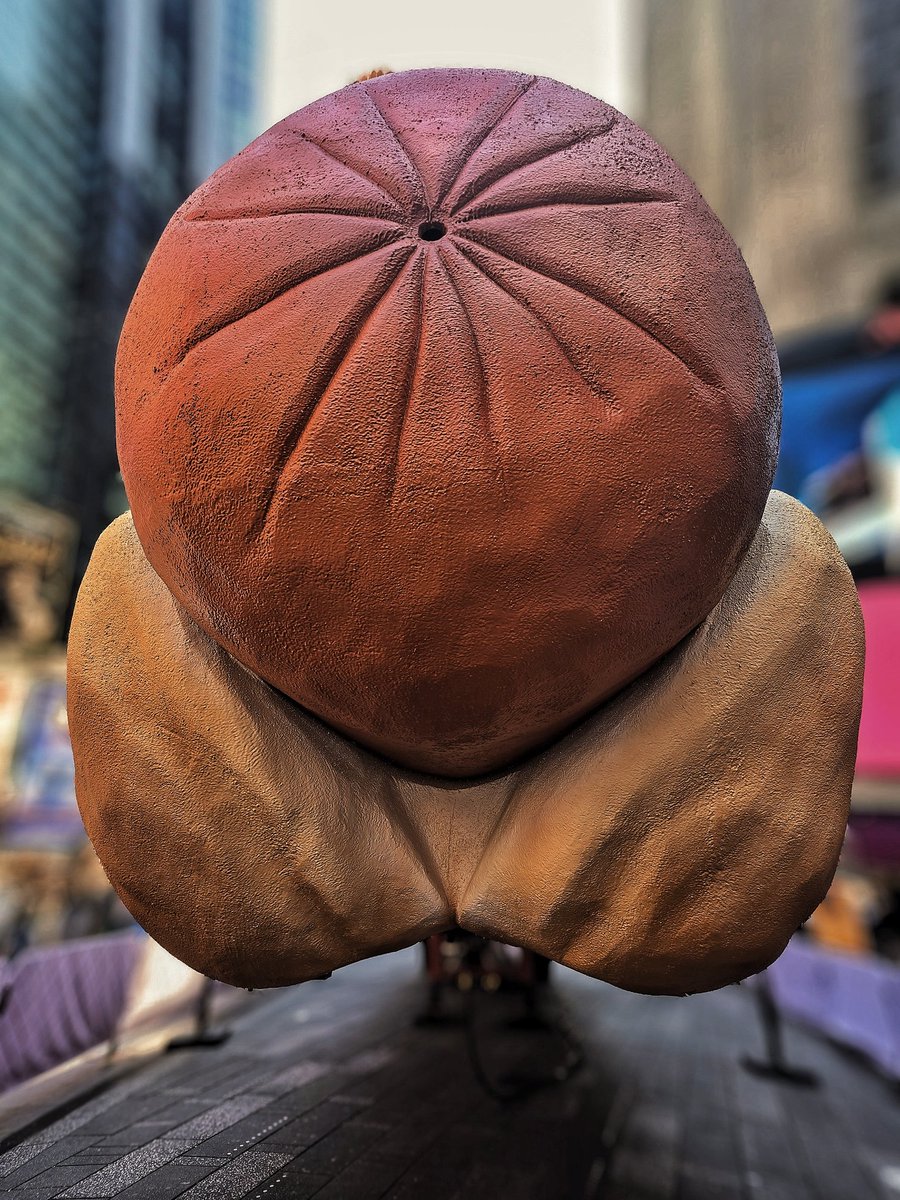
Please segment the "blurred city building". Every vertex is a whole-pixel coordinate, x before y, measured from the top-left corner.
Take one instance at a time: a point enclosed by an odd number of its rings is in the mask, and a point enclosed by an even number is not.
[[[0,457],[0,487],[42,500],[53,492],[59,401],[65,378],[72,327],[75,317],[74,286],[81,264],[86,205],[91,187],[91,167],[96,145],[102,63],[102,23],[98,6],[89,0],[57,0],[47,3],[13,0],[4,9],[4,34],[0,48],[0,145],[5,168],[0,194],[0,437],[5,452]]]
[[[48,525],[35,506],[63,514],[75,523],[63,526],[73,545],[56,553],[55,579],[64,560],[77,580],[100,530],[125,507],[115,454],[112,381],[115,350],[122,319],[148,256],[165,223],[188,193],[256,133],[255,96],[257,37],[255,0],[5,0],[0,48],[0,144],[6,165],[0,191],[0,466],[0,618],[6,626],[19,624],[23,602],[9,596],[9,581],[20,577],[18,556],[24,555],[34,578],[34,534],[23,534],[24,525]],[[70,587],[52,586],[49,602],[59,622],[72,595]]]
[[[857,319],[878,301],[889,279],[900,274],[900,10],[896,0],[817,0],[813,3],[786,4],[777,0],[644,0],[643,29],[646,36],[640,118],[691,176],[743,250],[776,335]]]

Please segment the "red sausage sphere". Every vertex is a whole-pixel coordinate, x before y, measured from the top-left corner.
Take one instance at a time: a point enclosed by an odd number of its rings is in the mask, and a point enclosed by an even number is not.
[[[349,86],[278,123],[215,173],[173,216],[139,285],[121,336],[116,377],[119,456],[138,534],[149,561],[193,619],[252,671],[337,730],[404,767],[458,778],[499,769],[549,742],[667,652],[715,607],[757,529],[774,470],[780,397],[777,363],[769,329],[740,252],[687,178],[651,138],[610,106],[549,79],[491,70],[429,70],[395,74]]]

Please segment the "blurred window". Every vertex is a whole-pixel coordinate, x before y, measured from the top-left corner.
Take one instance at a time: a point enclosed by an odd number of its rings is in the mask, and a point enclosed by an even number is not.
[[[896,0],[858,0],[860,89],[861,99],[863,172],[865,181],[873,190],[880,192],[900,186],[900,3]]]

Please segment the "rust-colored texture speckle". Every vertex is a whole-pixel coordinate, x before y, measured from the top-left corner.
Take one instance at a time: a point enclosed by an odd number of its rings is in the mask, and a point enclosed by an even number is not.
[[[136,918],[173,953],[209,975],[242,985],[272,986],[301,981],[365,956],[398,947],[454,924],[539,951],[573,967],[635,990],[676,993],[718,987],[767,966],[822,897],[836,863],[849,803],[862,677],[862,627],[853,581],[822,525],[795,501],[773,492],[753,543],[717,607],[670,655],[549,749],[503,775],[474,782],[438,780],[397,769],[327,729],[251,674],[194,623],[147,563],[128,515],[111,526],[98,543],[77,607],[70,646],[70,719],[84,821],[110,877]]]
[[[440,70],[399,73],[352,85],[283,120],[216,173],[173,217],[140,284],[123,330],[117,366],[118,448],[137,533],[148,560],[192,619],[241,663],[336,729],[404,767],[456,777],[502,768],[547,744],[649,667],[701,622],[723,595],[756,531],[772,478],[780,387],[771,335],[740,254],[688,179],[649,137],[608,105],[553,81],[500,71]]]

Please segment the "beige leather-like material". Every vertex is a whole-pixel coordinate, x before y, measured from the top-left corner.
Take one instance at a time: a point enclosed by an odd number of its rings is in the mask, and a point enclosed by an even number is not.
[[[144,927],[171,952],[206,974],[246,987],[301,982],[359,958],[396,948],[453,924],[530,949],[634,991],[680,993],[715,988],[767,966],[823,896],[836,864],[849,804],[862,683],[863,631],[853,583],[829,536],[807,509],[773,492],[756,538],[719,606],[669,656],[546,751],[501,775],[469,782],[404,773],[329,730],[242,667],[194,624],[149,567],[127,515],[113,524],[98,543],[79,598],[70,641],[70,717],[81,809],[91,838],[121,898]]]

